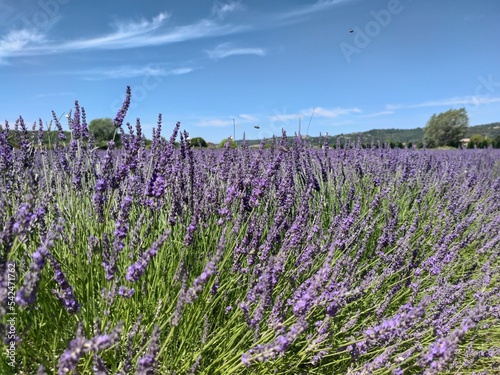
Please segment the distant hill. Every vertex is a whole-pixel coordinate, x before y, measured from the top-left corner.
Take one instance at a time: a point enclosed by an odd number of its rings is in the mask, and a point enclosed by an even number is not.
[[[417,144],[422,141],[424,133],[424,128],[415,128],[413,129],[375,129],[363,132],[357,132],[344,134],[330,135],[330,140],[333,140],[339,137],[346,140],[357,141],[359,137],[362,143],[369,143],[373,140],[374,142],[389,143],[391,142],[396,143],[410,143]],[[494,138],[500,135],[500,122],[490,123],[491,124],[477,125],[468,127],[465,138],[470,138],[472,135],[477,134],[490,138]],[[320,137],[308,137],[309,141],[314,144],[321,141]],[[261,140],[247,140],[249,145],[258,145]],[[238,139],[237,143],[241,143],[242,141]],[[288,136],[292,137],[293,133]]]
[[[479,125],[473,126],[468,128],[466,135],[467,139],[468,138],[474,134],[479,134],[485,137],[492,138],[496,138],[494,137],[500,136],[500,122],[496,122],[496,123],[487,124],[483,125]]]

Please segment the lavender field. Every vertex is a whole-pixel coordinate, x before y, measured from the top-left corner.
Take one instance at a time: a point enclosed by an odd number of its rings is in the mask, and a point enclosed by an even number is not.
[[[13,127],[19,148],[9,146],[9,123],[0,131],[0,311],[2,322],[2,374],[491,374],[500,373],[500,150],[437,150],[391,149],[378,144],[366,149],[355,143],[339,149],[326,138],[323,149],[313,148],[300,137],[271,139],[271,148],[251,149],[245,146],[215,150],[194,149],[177,123],[169,140],[161,139],[161,117],[153,136],[152,148],[147,150],[139,122],[134,126],[124,124],[128,101],[114,120],[118,133],[122,133],[123,146],[100,153],[89,135],[84,112],[77,104],[69,119],[72,137],[66,140],[55,113],[52,125],[61,131],[50,152],[41,146],[42,124],[39,133],[29,133],[21,118]]]

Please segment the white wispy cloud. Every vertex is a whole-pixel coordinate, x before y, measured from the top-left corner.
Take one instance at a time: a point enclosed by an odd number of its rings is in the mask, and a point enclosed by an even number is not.
[[[8,33],[7,35],[0,39],[0,61],[7,57],[14,55],[21,54],[27,49],[34,45],[46,42],[45,35],[35,31],[24,29],[19,30],[14,30]]]
[[[178,68],[170,70],[168,75],[181,75],[189,73],[195,71],[193,70],[197,70],[194,68],[187,67],[183,68]]]
[[[102,49],[110,50],[154,46],[176,43],[197,39],[228,35],[248,29],[246,25],[237,25],[221,24],[211,20],[201,20],[191,24],[172,27],[165,27],[165,22],[170,16],[166,13],[161,13],[150,20],[132,21],[126,22],[122,21],[113,23],[114,32],[93,38],[55,42],[48,40],[45,35],[25,29],[13,31],[0,39],[0,59],[17,56],[28,56],[61,53],[81,50]]]
[[[368,114],[367,113],[366,117],[377,117],[389,115],[396,113],[394,111],[386,110],[387,111],[382,111],[374,113]]]
[[[255,116],[248,114],[240,114],[239,117],[242,120],[246,122],[255,122],[260,121]]]
[[[375,117],[379,117],[394,114],[395,112],[396,111],[392,110],[387,109],[387,110],[377,112],[368,114],[365,114],[364,117],[368,117],[370,118]]]
[[[272,121],[279,121],[283,122],[293,120],[301,117],[326,118],[332,119],[341,116],[345,115],[361,113],[362,111],[358,108],[341,108],[339,107],[331,109],[320,107],[315,107],[301,110],[294,114],[279,114],[271,116],[270,119]]]
[[[272,121],[283,122],[290,121],[295,119],[300,115],[298,114],[277,114],[270,117],[271,122]]]
[[[233,124],[232,119],[223,119],[214,118],[210,119],[202,119],[194,123],[196,124],[193,125],[200,127],[226,127],[231,125],[232,126]]]
[[[403,107],[403,106],[399,104],[397,105],[392,104],[388,104],[387,106],[386,104],[386,110],[393,111],[394,111]]]
[[[215,118],[203,118],[195,121],[194,125],[201,127],[226,127],[233,126],[233,118],[234,120],[234,124],[241,129],[242,125],[254,124],[260,120],[253,115],[249,114],[240,114],[236,116],[221,117]]]
[[[84,76],[88,79],[92,80],[125,78],[142,77],[163,77],[187,74],[195,70],[194,68],[182,67],[181,68],[169,69],[157,66],[148,65],[143,67],[123,66],[109,69],[107,68],[87,70],[72,72],[70,71],[66,74],[76,74]]]
[[[317,107],[311,110],[306,110],[304,114],[309,113],[314,114],[314,116],[330,118],[335,118],[340,116],[345,115],[356,113],[361,113],[361,110],[358,108],[342,108],[326,109],[321,107]]]
[[[240,114],[236,116],[229,116],[207,117],[199,119],[193,122],[195,126],[202,127],[233,127],[233,120],[234,118],[237,130],[244,130],[248,129],[251,130],[254,125],[262,125],[261,122],[282,123],[286,123],[290,121],[294,121],[301,117],[304,119],[309,119],[313,114],[313,118],[330,120],[345,116],[352,114],[358,114],[362,112],[359,108],[330,108],[316,107],[312,108],[304,109],[296,113],[278,113],[271,116],[261,115],[263,116],[248,114]],[[267,119],[264,121],[261,119]]]
[[[212,8],[212,14],[216,15],[219,19],[224,19],[227,14],[230,13],[243,10],[245,8],[241,1],[232,1],[225,3],[217,1],[218,2],[215,2]]]
[[[320,0],[316,2],[316,3],[300,7],[291,11],[285,12],[278,17],[283,20],[289,19],[296,18],[321,11],[346,2],[354,1],[356,0]]]
[[[444,107],[467,106],[475,106],[483,104],[487,104],[496,103],[500,102],[500,97],[484,96],[465,96],[461,97],[456,97],[434,100],[427,101],[419,103],[411,104],[390,104],[386,106],[386,110],[393,112],[398,109],[422,108],[439,107]]]
[[[408,107],[411,108],[436,107],[441,106],[455,106],[464,105],[462,106],[472,105],[485,104],[499,102],[500,98],[496,97],[486,97],[469,96],[465,97],[457,97],[446,99],[430,101],[425,102],[416,104],[409,105]]]
[[[211,59],[220,59],[236,55],[249,55],[266,56],[266,49],[260,48],[236,47],[229,43],[218,44],[214,49],[205,51]]]
[[[168,13],[160,13],[151,20],[141,20],[140,22],[132,21],[117,21],[112,25],[115,29],[115,31],[109,34],[100,37],[80,40],[69,41],[56,47],[61,50],[77,50],[99,48],[104,48],[115,49],[135,47],[139,46],[145,42],[146,37],[156,30],[160,28],[169,17]]]

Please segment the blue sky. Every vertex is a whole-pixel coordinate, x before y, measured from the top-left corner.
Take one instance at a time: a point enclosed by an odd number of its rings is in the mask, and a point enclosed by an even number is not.
[[[114,117],[124,97],[127,84],[132,87],[132,104],[126,120],[132,123],[139,117],[148,137],[156,124],[158,113],[163,114],[163,134],[168,137],[177,120],[193,136],[201,136],[215,143],[233,133],[233,118],[238,140],[245,132],[248,139],[270,137],[284,129],[291,135],[298,130],[300,121],[302,134],[316,135],[327,132],[331,135],[381,128],[407,128],[424,127],[431,114],[465,106],[473,125],[500,121],[500,2],[496,0],[306,0],[275,1],[253,0],[181,1],[97,0],[0,0],[0,119],[13,123],[20,115],[29,123],[51,120],[51,109],[61,116],[70,111],[76,99],[86,109],[88,121],[101,117]]]

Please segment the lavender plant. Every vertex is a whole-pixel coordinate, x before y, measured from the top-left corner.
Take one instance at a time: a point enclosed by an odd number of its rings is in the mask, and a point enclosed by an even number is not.
[[[3,338],[1,373],[199,374],[471,374],[500,372],[500,152],[491,149],[443,151],[395,149],[374,144],[366,149],[355,143],[333,147],[314,148],[299,136],[291,140],[284,134],[255,150],[246,146],[209,150],[191,148],[188,134],[175,125],[169,140],[161,139],[162,117],[154,131],[151,148],[147,148],[139,119],[134,127],[124,123],[132,94],[128,87],[125,101],[114,121],[117,133],[122,134],[123,148],[116,149],[112,141],[104,154],[96,149],[86,127],[85,110],[77,104],[68,120],[72,138],[66,140],[57,116],[52,116],[59,133],[50,151],[41,144],[42,128],[31,138],[22,117],[11,131],[8,122],[0,128],[0,327]],[[9,338],[8,321],[15,315],[15,339]],[[8,358],[6,349],[15,346],[15,363]]]

